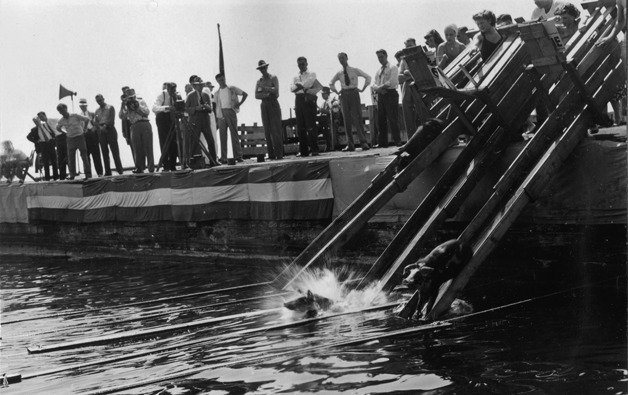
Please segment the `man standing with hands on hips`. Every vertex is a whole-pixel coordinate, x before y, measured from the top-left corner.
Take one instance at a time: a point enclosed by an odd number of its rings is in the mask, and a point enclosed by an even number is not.
[[[216,94],[216,116],[218,120],[220,132],[221,150],[221,156],[220,161],[226,164],[228,151],[227,144],[228,140],[227,135],[227,129],[229,129],[233,154],[237,162],[243,162],[243,155],[239,137],[237,131],[237,112],[248,96],[248,94],[235,86],[226,84],[225,74],[219,73],[215,77],[219,85],[219,88]],[[239,95],[242,99],[238,100]]]
[[[371,77],[366,73],[359,69],[348,65],[348,55],[341,51],[337,56],[340,64],[342,65],[343,69],[337,72],[330,82],[330,87],[333,92],[337,93],[335,82],[339,81],[341,86],[341,92],[339,93],[347,139],[347,146],[341,151],[355,151],[353,139],[353,126],[355,124],[359,141],[363,151],[370,149],[365,136],[361,104],[359,93],[364,91],[371,82]],[[364,78],[364,88],[358,89],[358,77]]]

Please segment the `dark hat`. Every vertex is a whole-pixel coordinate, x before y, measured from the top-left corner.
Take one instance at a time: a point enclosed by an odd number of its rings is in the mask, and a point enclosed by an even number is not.
[[[331,91],[330,87],[323,86],[325,87],[322,87],[321,93],[330,93]]]
[[[85,98],[81,98],[79,101],[79,105],[87,105],[87,100]]]
[[[203,84],[203,81],[201,77],[195,75],[191,77],[190,78],[190,83],[193,84]],[[192,78],[193,77],[195,78]]]
[[[197,78],[200,78],[196,75],[191,75],[189,78],[189,82],[190,84],[194,82]]]
[[[130,88],[125,91],[125,96],[128,98],[135,98],[136,96],[135,90],[131,88]]]
[[[258,63],[258,67],[255,69],[259,69],[258,70],[268,66],[270,65],[263,60],[260,60]]]

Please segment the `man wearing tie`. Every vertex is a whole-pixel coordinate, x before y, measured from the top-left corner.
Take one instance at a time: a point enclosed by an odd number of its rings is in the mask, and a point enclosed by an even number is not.
[[[176,164],[178,152],[177,143],[177,139],[175,125],[176,118],[174,112],[174,100],[176,100],[176,84],[173,82],[164,82],[162,91],[155,100],[152,110],[156,115],[156,123],[163,162],[163,171],[176,171]],[[166,146],[168,135],[172,130],[172,134],[170,141]]]
[[[46,181],[51,180],[50,171],[50,166],[52,166],[53,173],[52,176],[54,180],[58,180],[59,176],[58,175],[57,156],[55,150],[55,135],[52,128],[48,123],[44,113],[40,112],[37,117],[32,118],[35,125],[31,130],[27,137],[27,139],[35,144],[36,152],[41,155],[42,165],[44,169],[44,176]]]
[[[210,166],[214,166],[218,165],[217,156],[215,148],[215,143],[210,128],[210,122],[209,115],[212,110],[211,100],[208,94],[203,92],[204,83],[200,77],[194,75],[190,77],[190,82],[194,90],[187,96],[185,107],[186,111],[189,115],[189,123],[191,124],[194,134],[191,140],[190,152],[190,156],[201,154],[201,143],[200,136],[204,135],[207,145],[208,158]]]
[[[384,148],[388,146],[388,135],[387,131],[389,126],[393,141],[396,146],[401,146],[400,130],[398,124],[398,113],[399,95],[397,91],[399,74],[397,66],[392,64],[388,60],[387,53],[383,48],[375,52],[382,67],[378,69],[375,75],[375,80],[372,86],[373,90],[377,95],[378,119],[378,126],[379,132],[378,146]]]
[[[99,177],[103,175],[103,169],[100,152],[99,140],[93,122],[95,114],[87,110],[87,99],[81,98],[79,102],[79,106],[81,110],[80,114],[89,118],[91,120],[84,123],[84,134],[87,147],[88,155],[91,155],[94,166]]]
[[[344,121],[345,130],[347,138],[347,146],[341,151],[355,151],[355,146],[353,140],[353,126],[355,124],[359,141],[363,151],[368,150],[369,146],[365,136],[360,97],[359,93],[364,91],[371,82],[371,77],[366,73],[358,68],[352,67],[348,65],[348,55],[342,52],[337,55],[340,64],[342,65],[343,69],[337,72],[330,82],[330,88],[334,92],[339,94]],[[362,89],[358,89],[358,77],[364,78],[364,85]],[[335,85],[338,80],[341,86],[341,91],[338,93]]]

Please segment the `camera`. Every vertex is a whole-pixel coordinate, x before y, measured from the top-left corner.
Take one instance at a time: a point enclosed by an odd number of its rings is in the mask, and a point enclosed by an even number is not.
[[[139,106],[139,102],[134,98],[127,98],[125,103],[128,111],[134,111],[138,110]]]

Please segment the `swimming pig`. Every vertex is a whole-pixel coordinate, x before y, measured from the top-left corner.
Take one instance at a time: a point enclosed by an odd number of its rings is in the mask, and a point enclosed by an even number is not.
[[[445,282],[456,277],[470,260],[473,254],[472,249],[467,245],[457,240],[450,240],[434,248],[426,257],[419,259],[416,263],[408,265],[404,268],[402,286],[396,289],[410,288],[417,290],[419,294],[419,301],[416,309],[417,315],[420,319],[424,308],[427,314],[431,311],[438,295],[440,286]]]
[[[306,294],[295,299],[285,302],[284,305],[287,309],[300,313],[304,313],[306,318],[312,318],[319,314],[317,313],[322,310],[328,310],[334,302],[332,300],[314,293],[313,294],[309,289]]]

